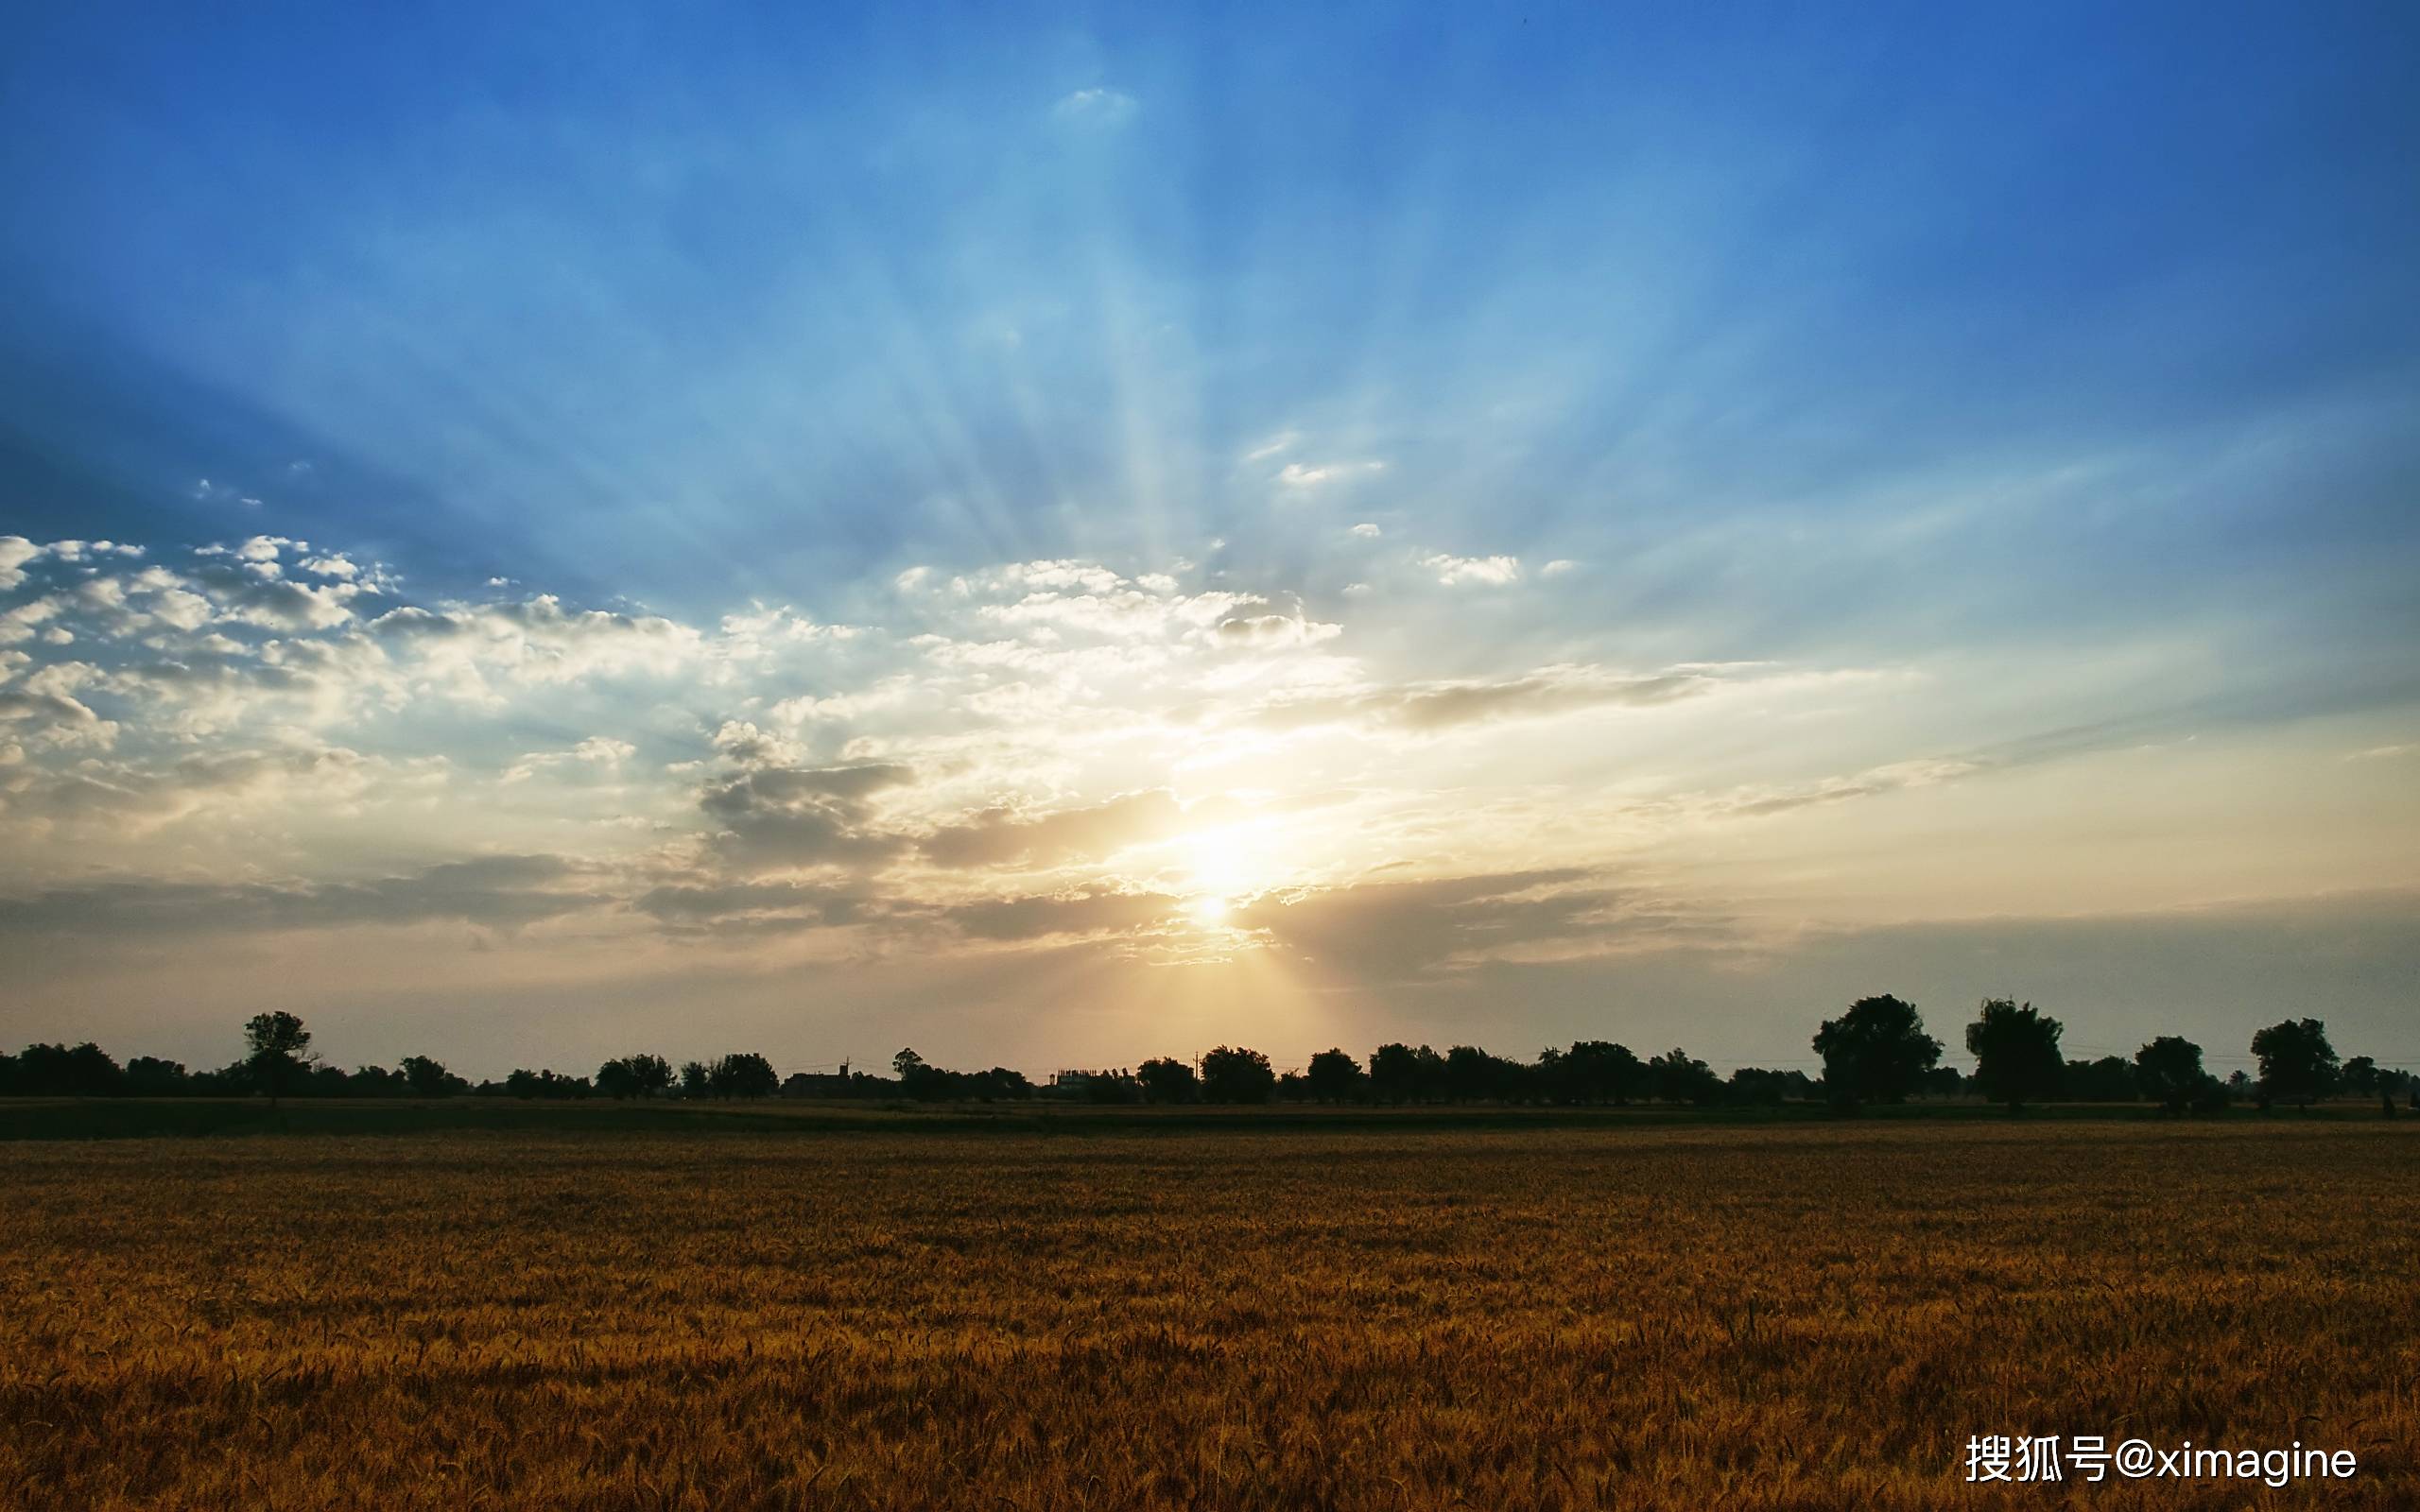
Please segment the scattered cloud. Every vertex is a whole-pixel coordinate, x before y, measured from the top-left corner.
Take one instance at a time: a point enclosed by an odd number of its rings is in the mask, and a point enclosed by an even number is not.
[[[1104,85],[1077,90],[1062,97],[1052,107],[1053,116],[1063,122],[1090,129],[1104,129],[1123,126],[1136,114],[1140,106],[1135,97],[1122,91]]]
[[[1294,489],[1308,489],[1383,472],[1388,465],[1378,459],[1346,462],[1332,462],[1317,464],[1288,463],[1278,472],[1276,480],[1280,485]]]
[[[1501,555],[1475,558],[1459,557],[1439,553],[1421,558],[1421,565],[1436,573],[1438,582],[1446,586],[1482,585],[1487,586],[1504,586],[1518,580],[1521,575],[1521,565],[1516,556]]]

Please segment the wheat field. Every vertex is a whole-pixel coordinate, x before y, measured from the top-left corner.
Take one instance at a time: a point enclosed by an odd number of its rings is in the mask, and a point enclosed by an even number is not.
[[[29,1508],[1102,1508],[1703,1507],[1781,1508],[2412,1506],[2420,1402],[2420,1124],[2277,1120],[2201,1126],[2138,1123],[1086,1134],[442,1134],[0,1144],[0,1505]],[[2355,1480],[2273,1491],[2199,1483],[1968,1486],[1962,1458],[1969,1435],[2092,1433],[2271,1449],[2298,1440],[2359,1451]]]

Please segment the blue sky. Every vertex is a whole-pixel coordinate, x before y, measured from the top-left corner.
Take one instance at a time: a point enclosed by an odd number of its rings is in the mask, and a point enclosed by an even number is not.
[[[579,1040],[554,999],[590,962],[638,1001],[672,968],[631,934],[661,886],[821,888],[870,913],[698,915],[751,933],[729,1032],[762,1033],[786,985],[822,973],[872,1035],[894,1023],[921,929],[1047,982],[1064,968],[1212,1004],[1322,902],[1387,904],[1386,880],[1524,879],[1418,908],[1528,907],[1570,1002],[1613,995],[1638,951],[1592,952],[1646,892],[1691,927],[1656,946],[1655,1032],[1754,967],[1789,999],[1788,939],[1846,932],[2128,917],[2172,961],[2177,909],[2342,906],[2371,963],[2336,983],[2345,1011],[2395,1022],[2374,983],[2411,954],[2420,358],[2412,15],[2393,6],[1783,9],[631,9],[60,12],[23,25],[0,76],[0,537],[137,545],[142,558],[47,551],[0,602],[16,625],[11,888],[57,986],[20,1012],[28,1036],[94,1011],[93,966],[33,902],[109,888],[263,887],[289,900],[537,856],[565,869],[510,875],[580,906],[498,926],[488,894],[401,921],[213,918],[231,995],[274,949],[329,962],[423,929],[480,942],[458,985],[513,1024],[482,1048]],[[1368,955],[1350,972],[1307,971],[1341,1033],[1390,1030],[1413,982],[1439,1040],[1585,1030],[1583,1009],[1499,1010],[1502,951]],[[1063,1018],[1039,985],[976,1023],[935,1023],[984,1057],[1146,1056],[1196,1023]],[[1146,818],[1155,792],[1182,815],[1137,840],[951,868],[945,832],[1090,812]],[[770,873],[723,785],[769,771],[844,844]],[[1116,919],[994,937],[951,908],[1124,898]],[[1239,727],[1330,730],[1354,754],[1214,747]],[[1738,1009],[1737,1057],[1804,1054],[1780,1006]],[[1977,853],[2022,852],[2000,885],[1926,886]],[[1115,753],[1083,746],[1110,710],[1157,722]],[[913,775],[839,797],[822,774],[887,763]],[[1953,1002],[2011,985],[1940,962]],[[299,989],[342,1004],[367,989],[297,967]],[[1332,798],[1352,824],[1270,827]],[[1499,804],[1494,841],[1455,829]]]

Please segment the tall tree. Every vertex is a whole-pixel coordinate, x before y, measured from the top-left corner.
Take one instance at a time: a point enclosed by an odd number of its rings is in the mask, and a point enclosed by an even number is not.
[[[1411,1100],[1416,1094],[1419,1067],[1417,1053],[1408,1044],[1392,1042],[1378,1047],[1370,1057],[1369,1077],[1374,1095],[1382,1101],[1399,1104]]]
[[[1204,1100],[1216,1103],[1267,1103],[1275,1088],[1275,1076],[1267,1057],[1258,1051],[1220,1045],[1201,1057],[1201,1078]]]
[[[2259,1063],[2259,1090],[2273,1102],[2292,1102],[2304,1108],[2333,1091],[2338,1077],[2338,1056],[2328,1040],[2323,1022],[2312,1018],[2281,1022],[2256,1032],[2250,1045]]]
[[[2134,1057],[2135,1078],[2142,1094],[2157,1102],[2169,1113],[2183,1113],[2211,1079],[2204,1067],[2202,1046],[2179,1036],[2161,1036],[2141,1046]]]
[[[1682,1049],[1677,1047],[1665,1055],[1652,1057],[1647,1064],[1656,1098],[1668,1103],[1689,1103],[1701,1106],[1708,1105],[1719,1099],[1722,1089],[1722,1081],[1704,1061],[1690,1057]]]
[[[1857,1000],[1840,1019],[1823,1021],[1811,1043],[1824,1062],[1826,1092],[1836,1104],[1850,1108],[1867,1102],[1900,1102],[1919,1089],[1926,1074],[1937,1064],[1944,1046],[1925,1032],[1923,1022],[1914,1005],[1893,996],[1882,995]]]
[[[1199,1092],[1198,1081],[1193,1066],[1185,1060],[1163,1057],[1145,1060],[1137,1068],[1136,1074],[1147,1101],[1157,1104],[1191,1103],[1196,1100]]]
[[[267,1091],[273,1106],[316,1057],[310,1051],[312,1036],[298,1016],[282,1010],[256,1015],[245,1025],[246,1067],[257,1083]]]
[[[2006,1103],[2013,1113],[2027,1100],[2046,1100],[2058,1095],[2065,1065],[2059,1049],[2064,1024],[2031,1006],[2005,998],[1985,1000],[1964,1036],[1967,1048],[1977,1058],[1976,1081],[1984,1097]]]
[[[1363,1074],[1355,1057],[1340,1048],[1331,1048],[1313,1056],[1307,1068],[1306,1079],[1310,1095],[1323,1102],[1341,1102],[1355,1100],[1362,1090]]]

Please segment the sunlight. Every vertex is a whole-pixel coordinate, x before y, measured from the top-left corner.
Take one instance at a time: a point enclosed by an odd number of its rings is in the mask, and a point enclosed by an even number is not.
[[[1268,824],[1260,823],[1230,825],[1200,831],[1180,839],[1179,848],[1186,873],[1187,913],[1199,925],[1222,926],[1237,903],[1275,882],[1269,864]]]

